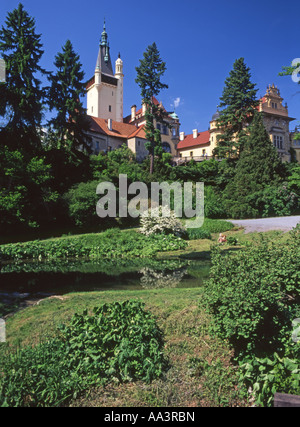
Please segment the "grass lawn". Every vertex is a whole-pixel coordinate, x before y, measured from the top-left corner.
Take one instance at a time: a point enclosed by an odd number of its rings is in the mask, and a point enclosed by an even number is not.
[[[74,313],[80,313],[85,309],[92,310],[92,308],[107,302],[122,301],[129,299],[134,299],[142,301],[146,304],[145,308],[153,313],[159,326],[164,333],[165,347],[165,353],[170,362],[170,368],[162,379],[156,380],[149,385],[140,382],[117,385],[112,385],[96,390],[92,390],[71,405],[76,406],[165,406],[169,407],[194,406],[244,405],[243,400],[239,399],[236,386],[235,369],[230,363],[231,351],[225,343],[213,338],[208,335],[209,319],[199,304],[203,290],[197,289],[170,289],[139,291],[113,291],[82,293],[72,293],[59,298],[50,298],[43,300],[39,304],[18,312],[14,316],[7,319],[7,341],[12,345],[34,345],[47,337],[55,335],[56,327],[61,323],[68,323]],[[205,373],[201,373],[203,364],[205,364]]]

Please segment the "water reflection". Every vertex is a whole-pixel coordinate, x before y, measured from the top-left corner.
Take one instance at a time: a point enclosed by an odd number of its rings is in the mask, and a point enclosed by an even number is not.
[[[81,292],[111,290],[139,290],[184,287],[184,288],[201,286],[208,276],[210,267],[210,262],[206,260],[185,260],[173,259],[149,259],[89,261],[85,259],[64,260],[57,262],[42,262],[34,261],[18,263],[6,263],[0,264],[0,316],[7,311],[7,306],[25,306],[28,301],[33,301],[53,295],[61,295],[71,292]]]
[[[188,269],[181,270],[175,270],[171,273],[164,271],[157,271],[151,268],[146,267],[140,271],[143,275],[140,280],[142,287],[146,289],[172,288],[176,288],[182,282],[183,278],[187,275]]]

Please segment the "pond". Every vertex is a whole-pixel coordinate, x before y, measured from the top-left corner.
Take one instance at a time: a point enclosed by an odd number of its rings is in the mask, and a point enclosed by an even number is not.
[[[0,265],[0,317],[5,315],[21,307],[25,307],[48,296],[61,295],[71,292],[83,292],[107,290],[135,290],[167,288],[188,288],[201,286],[209,275],[210,259],[189,259],[173,258],[171,259],[116,260],[108,261],[94,261],[81,259],[47,262],[36,262],[8,263]]]

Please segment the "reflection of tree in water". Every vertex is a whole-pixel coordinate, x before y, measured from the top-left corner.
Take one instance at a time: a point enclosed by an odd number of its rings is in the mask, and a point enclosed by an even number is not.
[[[146,289],[169,288],[175,288],[179,285],[186,274],[188,269],[178,269],[171,272],[169,271],[159,271],[146,267],[139,271],[144,275],[140,279],[142,287]]]

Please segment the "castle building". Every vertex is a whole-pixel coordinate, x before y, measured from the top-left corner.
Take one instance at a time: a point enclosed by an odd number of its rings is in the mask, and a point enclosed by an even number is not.
[[[154,105],[158,106],[161,112],[162,119],[161,123],[156,121],[154,123],[155,128],[159,130],[161,134],[161,138],[163,150],[168,153],[172,154],[173,158],[177,156],[177,145],[179,141],[179,131],[180,127],[179,118],[175,112],[167,112],[164,106],[154,96],[152,100]],[[144,129],[146,122],[146,105],[142,103],[142,106],[138,111],[136,105],[131,106],[131,114],[125,118],[123,122],[133,124],[138,128]]]
[[[291,121],[296,120],[289,117],[287,104],[283,105],[283,99],[280,95],[279,89],[273,84],[268,86],[267,91],[264,97],[260,99],[259,111],[263,113],[263,119],[265,127],[270,136],[271,140],[273,143],[283,161],[291,162],[291,150],[290,131],[289,126]]]
[[[300,129],[299,127],[295,127],[295,128],[290,134],[290,140],[291,150],[292,160],[297,162],[300,163]]]
[[[282,105],[283,99],[280,95],[279,89],[273,84],[268,86],[266,93],[259,101],[258,111],[262,113],[264,125],[270,136],[270,140],[274,145],[283,161],[291,162],[291,148],[296,148],[296,153],[298,153],[297,147],[295,147],[296,142],[291,141],[289,126],[291,121],[296,119],[289,117],[287,105]],[[217,121],[220,116],[220,112],[218,110],[213,116],[210,122],[210,126],[208,131],[200,132],[200,134],[196,128],[191,135],[180,134],[180,140],[178,146],[178,157],[176,160],[178,164],[192,160],[201,161],[207,159],[212,158],[214,150],[217,144],[217,136],[223,132],[217,127]],[[298,155],[300,159],[300,153]]]
[[[124,84],[123,63],[120,54],[115,63],[115,73],[113,70],[107,33],[105,22],[100,41],[94,76],[88,80],[86,85],[87,97],[87,112],[90,122],[90,129],[88,133],[92,151],[97,155],[100,151],[107,152],[119,148],[125,143],[133,152],[139,162],[149,155],[145,145],[147,141],[145,134],[145,113],[146,111],[144,103],[138,111],[136,106],[131,107],[131,114],[123,119],[123,98]],[[163,118],[163,123],[155,123],[156,128],[160,130],[162,138],[162,145],[165,151],[170,153],[175,157],[177,154],[177,144],[179,140],[179,119],[175,112],[168,113],[162,105],[153,97],[153,101],[161,110]]]
[[[146,147],[147,140],[145,132],[146,118],[146,105],[142,103],[141,108],[137,109],[136,105],[131,106],[131,115],[123,117],[123,103],[124,85],[123,62],[120,55],[115,62],[115,71],[113,70],[105,21],[100,41],[94,76],[88,80],[86,85],[87,97],[87,113],[91,124],[88,134],[92,151],[96,154],[102,151],[107,152],[118,148],[125,144],[133,151],[138,161],[142,161],[148,154]],[[212,158],[217,142],[218,135],[222,133],[217,125],[217,121],[220,116],[219,110],[212,117],[207,131],[199,132],[196,128],[189,136],[180,131],[180,125],[179,118],[175,112],[168,112],[158,100],[153,98],[153,103],[158,106],[161,112],[162,121],[153,123],[160,132],[163,149],[172,155],[175,163],[180,164],[191,160],[200,161]],[[270,140],[274,145],[283,161],[291,161],[293,157],[300,162],[300,142],[291,137],[289,126],[294,119],[289,117],[287,105],[283,105],[283,99],[278,88],[274,84],[268,86],[266,94],[260,99],[258,109],[262,114],[265,127],[270,136]]]

